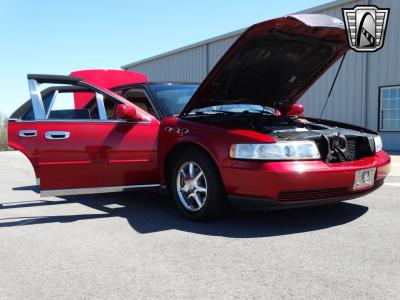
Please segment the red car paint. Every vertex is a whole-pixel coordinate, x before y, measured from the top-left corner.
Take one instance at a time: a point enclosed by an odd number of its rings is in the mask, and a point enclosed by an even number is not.
[[[289,196],[291,192],[297,193],[299,201],[309,201],[341,197],[345,198],[374,190],[388,174],[390,169],[390,157],[383,151],[362,159],[340,163],[327,163],[321,160],[303,161],[247,161],[231,159],[229,155],[229,149],[232,144],[245,143],[273,143],[277,141],[273,137],[256,131],[213,126],[179,117],[168,117],[158,120],[125,99],[121,99],[122,104],[131,108],[137,115],[139,122],[130,122],[115,120],[106,122],[77,120],[70,122],[43,120],[27,121],[9,120],[9,145],[23,153],[32,163],[42,191],[141,185],[163,184],[168,173],[164,167],[176,149],[183,149],[188,145],[195,145],[208,153],[215,163],[221,176],[225,190],[228,195],[271,200],[278,204],[297,201]],[[219,71],[242,41],[260,32],[269,31],[275,27],[297,34],[303,34],[307,31],[294,20],[276,19],[256,26],[249,33],[245,33],[216,67],[199,89],[184,111],[189,112],[198,102],[210,101],[207,97],[212,79],[218,77]],[[125,71],[114,71],[91,70],[72,72],[73,75],[82,77],[85,81],[103,88],[108,93],[115,95],[107,89],[119,85],[140,83],[148,81],[144,75]],[[377,168],[375,180],[378,184],[357,193],[352,190],[356,170]],[[333,36],[340,39],[345,39],[343,32],[324,28],[320,30],[309,29],[316,36],[329,39]],[[70,131],[70,138],[66,140],[48,140],[43,137],[47,131]],[[301,106],[292,107],[291,100],[284,105],[277,104],[276,108],[284,113],[302,115]],[[304,86],[290,94],[290,99],[296,99],[322,74],[319,74]],[[22,130],[37,130],[37,136],[23,138],[18,134]],[[341,48],[323,69],[325,70],[346,51]],[[77,99],[76,108],[84,107],[89,99]],[[315,196],[302,199],[302,192]]]
[[[116,186],[137,185],[149,183],[158,183],[160,179],[158,174],[157,145],[159,122],[153,118],[150,123],[137,124],[134,126],[122,123],[82,123],[78,122],[70,123],[59,122],[52,124],[45,122],[37,122],[39,153],[40,153],[39,164],[41,183],[41,189],[48,190]],[[67,129],[71,134],[69,140],[49,141],[44,139],[44,133],[49,130],[56,131],[63,131]]]
[[[238,130],[229,130],[202,124],[189,122],[173,118],[163,119],[160,132],[160,162],[165,161],[169,152],[180,143],[194,143],[207,151],[216,163],[221,173],[227,194],[259,198],[278,199],[279,192],[301,191],[337,188],[347,188],[350,194],[353,184],[355,171],[369,168],[377,167],[376,181],[384,179],[390,171],[390,156],[383,151],[379,152],[374,156],[351,162],[328,164],[322,161],[292,161],[266,162],[233,160],[229,158],[228,148],[232,143],[270,143],[276,141],[267,135],[252,131]],[[188,128],[190,133],[181,137],[177,137],[165,131],[165,127]]]
[[[287,115],[291,115],[295,116],[304,117],[304,106],[300,104],[296,103],[294,104],[293,104],[291,108],[287,113]]]

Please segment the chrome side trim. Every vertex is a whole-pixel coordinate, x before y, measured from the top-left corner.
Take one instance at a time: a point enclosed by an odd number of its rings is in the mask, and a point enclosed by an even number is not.
[[[29,79],[28,82],[32,105],[35,118],[35,120],[39,120],[46,119],[45,109],[44,108],[40,90],[39,90],[38,86],[37,81],[33,79]]]
[[[147,185],[141,185],[119,186],[102,187],[94,188],[88,188],[70,189],[48,190],[41,191],[40,194],[41,197],[58,196],[72,195],[91,194],[103,193],[122,192],[134,190],[138,189],[155,188],[159,188],[161,184],[149,184]]]
[[[46,119],[48,119],[50,115],[51,110],[54,104],[55,100],[58,95],[59,91],[57,90],[55,90],[49,106],[46,116]]]
[[[37,135],[37,130],[20,130],[18,133],[19,137],[29,138],[32,137],[36,137]]]
[[[99,119],[102,120],[107,120],[106,109],[105,111],[104,100],[104,96],[101,94],[97,92],[96,93],[96,99],[99,115]]]
[[[70,132],[64,131],[47,131],[45,134],[45,138],[48,140],[61,140],[68,139],[70,136]]]

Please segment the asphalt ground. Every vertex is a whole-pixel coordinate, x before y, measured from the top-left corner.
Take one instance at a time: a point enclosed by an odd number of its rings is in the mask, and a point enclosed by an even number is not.
[[[19,152],[0,153],[0,202],[4,204],[0,210],[0,299],[140,299],[144,298],[181,299],[279,298],[316,299],[400,299],[400,177],[390,176],[382,188],[363,198],[331,205],[282,211],[258,212],[233,212],[223,220],[207,223],[190,222],[181,217],[167,195],[153,192],[135,192],[97,195],[39,198],[31,165]],[[400,175],[395,166],[394,175]],[[400,161],[397,156],[394,165]]]

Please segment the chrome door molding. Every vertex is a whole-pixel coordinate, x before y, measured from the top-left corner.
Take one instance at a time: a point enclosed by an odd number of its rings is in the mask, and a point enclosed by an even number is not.
[[[36,137],[37,135],[37,130],[20,130],[18,133],[19,137],[27,138]]]
[[[55,90],[49,106],[48,110],[46,114],[46,119],[48,119],[50,115],[50,113],[54,104],[56,98],[57,98],[59,91],[57,90]]]
[[[64,131],[47,131],[45,134],[45,138],[48,140],[61,140],[68,139],[70,136],[70,132]]]
[[[107,117],[104,102],[104,95],[97,92],[94,94],[96,95],[96,99],[99,115],[99,119],[102,120],[107,120]]]
[[[32,104],[35,120],[39,120],[46,119],[46,115],[42,100],[41,93],[39,89],[37,81],[33,79],[29,79],[28,82],[30,95],[31,97]]]
[[[122,192],[140,189],[146,189],[159,188],[161,184],[149,184],[145,185],[139,185],[117,186],[102,187],[90,188],[67,189],[51,190],[45,190],[40,192],[40,197],[61,196],[71,195],[90,194],[105,193],[118,192]]]

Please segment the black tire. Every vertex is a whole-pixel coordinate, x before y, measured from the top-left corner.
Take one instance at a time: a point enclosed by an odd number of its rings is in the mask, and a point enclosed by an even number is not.
[[[197,148],[191,147],[184,150],[176,154],[172,159],[170,166],[166,175],[167,179],[168,188],[174,201],[183,215],[190,220],[201,221],[216,219],[222,217],[224,213],[228,210],[228,204],[224,186],[217,167],[212,159],[207,153]],[[179,182],[178,174],[184,165],[191,162],[194,163],[196,169],[203,172],[206,184],[206,195],[202,206],[193,207],[197,211],[192,211],[183,204],[185,201],[181,200],[180,196],[187,194],[182,192],[178,192],[178,180]],[[185,197],[185,199],[192,200],[191,202],[196,203],[191,198]]]

